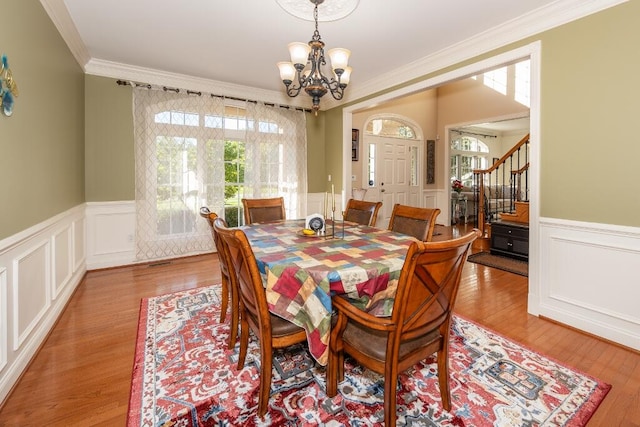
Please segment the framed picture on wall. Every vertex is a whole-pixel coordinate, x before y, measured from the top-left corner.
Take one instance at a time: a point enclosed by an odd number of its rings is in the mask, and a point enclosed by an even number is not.
[[[359,157],[359,130],[357,129],[352,129],[352,161],[358,161]]]
[[[426,184],[435,184],[435,140],[427,140],[426,143]]]

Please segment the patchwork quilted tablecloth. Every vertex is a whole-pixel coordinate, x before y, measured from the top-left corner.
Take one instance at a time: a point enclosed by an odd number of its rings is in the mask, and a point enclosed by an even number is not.
[[[310,352],[321,365],[327,364],[332,309],[331,295],[344,294],[357,306],[375,315],[384,316],[390,314],[399,276],[408,247],[414,238],[394,232],[345,222],[344,234],[341,223],[335,227],[336,238],[310,237],[300,234],[304,221],[295,220],[265,224],[255,224],[243,228],[252,245],[265,286],[270,311],[306,329]]]

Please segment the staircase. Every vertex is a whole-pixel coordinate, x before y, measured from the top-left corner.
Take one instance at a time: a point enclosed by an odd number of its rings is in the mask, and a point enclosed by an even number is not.
[[[482,170],[473,170],[473,181],[474,199],[478,201],[475,205],[474,226],[482,232],[482,237],[474,241],[474,248],[485,249],[489,244],[491,233],[491,223],[498,220],[529,224],[529,191],[528,180],[529,158],[529,141],[530,137],[528,133],[504,155],[489,168]],[[487,190],[496,186],[509,194],[501,194]]]
[[[499,214],[499,219],[506,221],[528,224],[529,222],[529,202],[517,201],[515,203],[515,212],[504,212]]]

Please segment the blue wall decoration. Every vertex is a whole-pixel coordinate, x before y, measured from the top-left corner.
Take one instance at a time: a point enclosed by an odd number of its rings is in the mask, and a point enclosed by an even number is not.
[[[18,89],[17,84],[13,78],[11,70],[8,65],[8,61],[7,57],[4,53],[1,58],[0,75],[0,110],[7,116],[11,116],[13,112],[14,98],[18,96]]]

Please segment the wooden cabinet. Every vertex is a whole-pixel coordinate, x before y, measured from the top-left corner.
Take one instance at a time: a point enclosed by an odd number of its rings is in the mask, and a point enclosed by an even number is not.
[[[529,243],[529,231],[528,224],[502,221],[498,221],[491,224],[491,245],[490,252],[493,254],[507,256],[521,260],[528,261]]]

